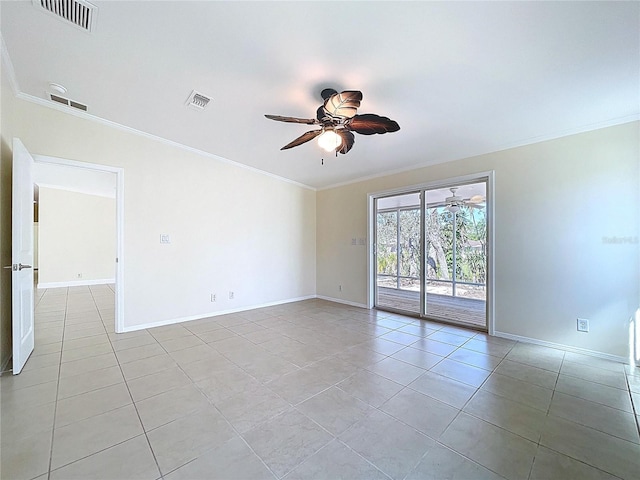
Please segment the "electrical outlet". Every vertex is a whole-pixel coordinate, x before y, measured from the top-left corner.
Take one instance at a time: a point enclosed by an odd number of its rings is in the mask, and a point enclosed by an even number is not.
[[[77,276],[77,278],[82,278],[82,273],[78,273]]]
[[[587,319],[578,318],[577,321],[577,329],[579,332],[583,332],[588,333],[589,331],[589,320]]]
[[[216,302],[216,294],[214,293],[212,293],[210,298],[212,299],[209,301],[213,302]]]
[[[229,299],[234,299],[234,293],[233,291],[229,291]]]

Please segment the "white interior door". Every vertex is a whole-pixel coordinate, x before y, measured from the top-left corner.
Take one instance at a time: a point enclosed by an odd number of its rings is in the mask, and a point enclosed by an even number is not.
[[[13,138],[12,217],[12,327],[13,353],[13,374],[19,374],[34,348],[34,285],[33,268],[34,250],[33,231],[34,213],[33,202],[34,198],[33,171],[34,160],[20,140]]]

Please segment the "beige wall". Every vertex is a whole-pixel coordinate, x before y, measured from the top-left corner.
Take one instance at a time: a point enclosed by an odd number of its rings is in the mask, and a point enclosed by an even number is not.
[[[116,237],[116,199],[45,187],[39,187],[39,258],[38,285],[42,288],[113,281],[115,277]]]
[[[640,214],[639,124],[636,122],[499,152],[383,177],[317,192],[317,294],[362,304],[367,302],[367,248],[351,246],[351,238],[367,236],[367,199],[369,193],[487,171],[495,170],[495,329],[499,332],[620,356],[628,357],[628,320],[640,304],[640,247],[638,243]],[[576,317],[591,319],[590,334],[576,332]],[[606,243],[609,237],[631,238],[632,243]]]
[[[285,301],[315,295],[315,192],[288,182],[144,137],[18,99],[11,99],[15,106],[11,115],[6,115],[13,135],[20,138],[31,153],[124,168],[124,322],[127,329],[153,324],[204,316],[217,312]],[[171,244],[160,244],[160,234],[170,234]],[[210,302],[211,293],[217,293],[217,303]],[[229,300],[228,291],[235,291],[235,300]],[[3,314],[3,329],[7,321]]]
[[[638,123],[632,123],[317,192],[155,141],[13,98],[3,77],[0,182],[0,232],[2,264],[10,264],[10,211],[11,137],[19,136],[32,153],[121,167],[125,170],[124,282],[126,327],[130,327],[319,294],[361,304],[367,303],[367,248],[351,245],[351,238],[367,237],[367,193],[491,170],[495,170],[495,305],[496,331],[626,357],[628,319],[640,302],[638,243],[604,243],[603,237],[639,237],[640,183]],[[10,356],[10,276],[5,269],[0,275],[1,360]],[[576,333],[575,317],[591,319],[591,333]],[[171,235],[171,245],[159,244],[160,233]],[[211,304],[208,296],[215,291],[220,301]],[[228,300],[228,290],[234,290],[237,299]]]

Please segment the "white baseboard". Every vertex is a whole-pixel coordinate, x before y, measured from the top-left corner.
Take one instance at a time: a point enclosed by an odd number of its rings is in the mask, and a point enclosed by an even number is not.
[[[180,323],[218,316],[245,311],[290,303],[317,298],[314,294],[309,296],[305,296],[261,304],[241,307],[232,309],[220,310],[191,316],[169,319],[151,323],[147,323],[143,325],[137,325],[125,327],[122,333],[135,331],[162,326]]]
[[[525,343],[529,343],[542,346],[564,350],[608,360],[625,364],[629,364],[629,358],[581,348],[556,343],[518,335],[516,335],[504,332],[495,331],[493,336],[517,341]]]
[[[319,295],[316,295],[315,298],[343,304],[360,308],[369,309],[367,305],[359,303],[353,302],[347,300],[336,298]]]
[[[278,301],[252,305],[236,308],[203,313],[191,316],[168,319],[156,322],[125,327],[122,333],[175,324],[246,311],[312,299],[319,299],[365,309],[370,309],[367,305],[337,298],[320,295],[310,295],[306,296],[287,299]],[[564,350],[613,361],[625,364],[629,364],[629,359],[625,357],[600,352],[532,338],[513,334],[505,332],[495,331],[494,336],[502,338]],[[75,282],[39,284],[37,288],[49,288],[79,285],[114,283],[113,279],[97,280],[86,283]]]
[[[110,278],[108,279],[83,280],[71,281],[59,282],[55,282],[37,283],[37,289],[57,288],[79,286],[99,285],[104,284],[115,284],[115,278]]]

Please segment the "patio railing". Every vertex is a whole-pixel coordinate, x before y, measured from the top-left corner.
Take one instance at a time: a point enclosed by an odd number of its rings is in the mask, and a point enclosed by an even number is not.
[[[456,289],[457,285],[464,285],[475,286],[485,288],[486,284],[485,283],[469,282],[457,280],[455,279],[451,280],[433,279],[427,278],[426,282],[451,284],[452,294],[451,296],[456,297]],[[402,288],[401,281],[403,279],[410,280],[412,284],[415,281],[418,285],[419,289],[420,278],[411,276],[403,276],[388,274],[383,274],[377,273],[378,281],[378,285],[380,285],[380,277],[387,278],[395,278],[396,286],[388,288],[395,288],[399,290],[410,290],[412,289]]]

